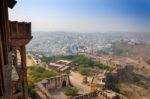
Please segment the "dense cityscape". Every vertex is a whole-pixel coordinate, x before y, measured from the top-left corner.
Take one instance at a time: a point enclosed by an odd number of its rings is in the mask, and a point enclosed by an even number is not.
[[[124,32],[116,32],[100,33],[96,32],[90,33],[84,33],[66,32],[34,32],[33,35],[34,37],[27,47],[28,51],[33,52],[37,52],[48,56],[59,55],[68,55],[75,54],[78,52],[83,52],[92,53],[96,52],[100,50],[104,50],[111,47],[112,43],[116,41],[123,40],[129,42],[129,43],[150,44],[150,36],[148,33]]]

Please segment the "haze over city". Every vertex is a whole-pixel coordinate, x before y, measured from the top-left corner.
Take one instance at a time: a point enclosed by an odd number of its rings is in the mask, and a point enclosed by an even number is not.
[[[82,32],[99,32],[118,31],[139,32],[150,32],[149,25],[150,27],[150,1],[148,0],[19,0],[17,5],[16,6],[13,10],[13,11],[9,10],[10,14],[10,16],[9,14],[11,20],[15,20],[22,21],[20,20],[32,21],[32,30],[35,31],[61,31]]]

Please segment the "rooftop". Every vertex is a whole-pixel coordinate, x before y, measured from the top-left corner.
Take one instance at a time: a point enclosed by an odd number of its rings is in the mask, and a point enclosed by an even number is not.
[[[73,61],[67,60],[59,60],[55,63],[61,63],[65,64],[69,64]]]
[[[50,63],[49,66],[51,66],[58,67],[58,68],[63,66],[65,66],[60,64],[54,63]]]
[[[68,69],[70,66],[66,66],[62,68],[61,67],[60,71],[64,71]]]

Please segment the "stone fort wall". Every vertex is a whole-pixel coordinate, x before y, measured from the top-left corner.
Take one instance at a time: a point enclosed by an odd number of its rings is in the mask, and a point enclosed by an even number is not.
[[[36,88],[42,92],[47,98],[48,99],[52,98],[51,97],[51,93],[50,95],[49,90],[53,90],[59,88],[66,87],[64,86],[69,86],[70,84],[69,76],[65,74],[63,75],[57,76],[49,78],[40,82],[36,84]]]

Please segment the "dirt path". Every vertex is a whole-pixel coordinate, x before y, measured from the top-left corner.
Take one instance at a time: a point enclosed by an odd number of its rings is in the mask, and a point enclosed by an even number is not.
[[[52,97],[50,98],[53,99],[67,99],[67,96],[64,94],[65,90],[69,87],[63,87],[65,88],[54,89],[56,90],[51,90],[49,91]]]
[[[75,72],[71,71],[70,78],[70,80],[73,86],[77,87],[78,90],[80,94],[83,94],[91,92],[90,91],[90,87],[87,85],[82,84],[83,76],[77,72]]]

